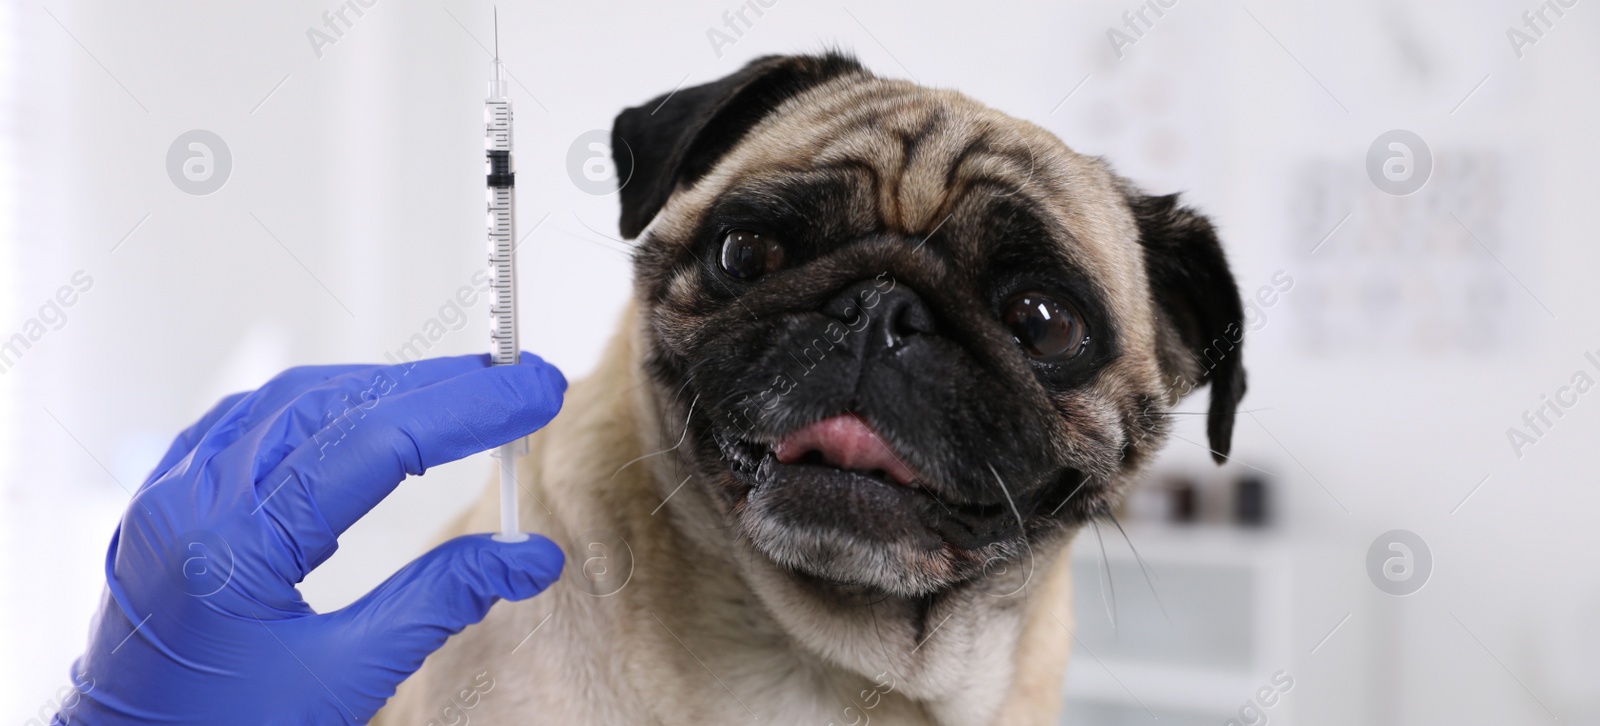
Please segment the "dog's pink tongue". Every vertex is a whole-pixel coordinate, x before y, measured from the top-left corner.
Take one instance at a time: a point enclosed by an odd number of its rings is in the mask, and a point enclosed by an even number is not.
[[[792,433],[779,442],[774,450],[779,463],[790,464],[797,462],[813,451],[818,453],[828,464],[841,469],[865,472],[882,471],[899,484],[908,485],[915,481],[915,475],[859,417],[851,414],[842,414],[818,421]]]

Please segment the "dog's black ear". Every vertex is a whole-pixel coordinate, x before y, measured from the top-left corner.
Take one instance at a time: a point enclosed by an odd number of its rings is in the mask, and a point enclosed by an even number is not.
[[[722,79],[660,96],[642,105],[624,110],[616,118],[612,132],[612,151],[618,179],[622,180],[620,230],[623,238],[634,238],[645,228],[679,185],[691,185],[705,174],[754,125],[786,99],[840,75],[865,72],[855,58],[832,52],[818,56],[767,56],[753,60],[742,69]]]
[[[1206,382],[1212,389],[1206,429],[1214,460],[1222,464],[1230,450],[1236,409],[1246,390],[1246,374],[1241,362],[1244,314],[1239,291],[1211,222],[1191,208],[1180,206],[1176,195],[1148,196],[1130,191],[1128,198],[1139,228],[1146,269],[1153,298],[1165,328],[1158,337],[1163,366],[1170,377],[1170,385],[1182,395]]]

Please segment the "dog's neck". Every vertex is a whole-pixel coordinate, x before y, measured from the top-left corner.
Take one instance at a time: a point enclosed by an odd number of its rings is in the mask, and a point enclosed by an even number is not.
[[[597,515],[614,512],[611,524],[631,545],[634,575],[616,596],[627,615],[647,624],[665,648],[686,650],[738,700],[734,681],[758,691],[775,677],[785,691],[809,680],[817,698],[834,700],[835,721],[854,721],[850,708],[869,716],[901,711],[938,724],[996,723],[1005,712],[1057,701],[1069,641],[1068,579],[1060,546],[1041,552],[986,581],[921,599],[853,593],[782,570],[751,548],[702,482],[684,435],[686,416],[705,415],[701,404],[672,400],[677,393],[651,382],[639,362],[649,330],[642,320],[619,334],[608,349],[603,367],[627,366],[627,370],[598,371],[594,379],[638,382],[632,390],[608,397],[617,410],[605,418],[633,426],[630,452],[609,448],[624,465],[604,489]]]

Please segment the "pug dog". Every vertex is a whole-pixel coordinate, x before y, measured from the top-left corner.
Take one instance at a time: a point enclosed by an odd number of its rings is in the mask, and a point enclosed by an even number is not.
[[[847,55],[764,57],[721,80],[666,94],[619,114],[613,128],[623,237],[635,239],[633,300],[595,373],[570,387],[562,415],[533,437],[518,471],[524,527],[560,542],[569,559],[560,581],[539,598],[497,605],[484,621],[459,633],[406,683],[380,719],[383,724],[542,723],[583,724],[1055,724],[1071,636],[1067,543],[1075,531],[1109,509],[1165,440],[1169,408],[1197,386],[1209,385],[1208,438],[1218,463],[1227,457],[1236,407],[1244,393],[1241,299],[1212,224],[1172,196],[1146,196],[1096,158],[1078,155],[1047,131],[955,93],[875,76]],[[498,498],[493,485],[447,535],[496,529]]]

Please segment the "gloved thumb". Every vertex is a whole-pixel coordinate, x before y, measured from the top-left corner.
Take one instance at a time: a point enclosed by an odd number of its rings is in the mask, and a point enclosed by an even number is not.
[[[331,639],[364,667],[355,669],[376,680],[359,685],[363,693],[385,700],[401,680],[412,674],[429,654],[441,647],[448,637],[483,619],[496,600],[522,600],[541,593],[559,578],[564,559],[561,550],[548,539],[534,534],[521,543],[500,543],[486,534],[457,537],[419,557],[352,605],[324,617],[333,619]]]

